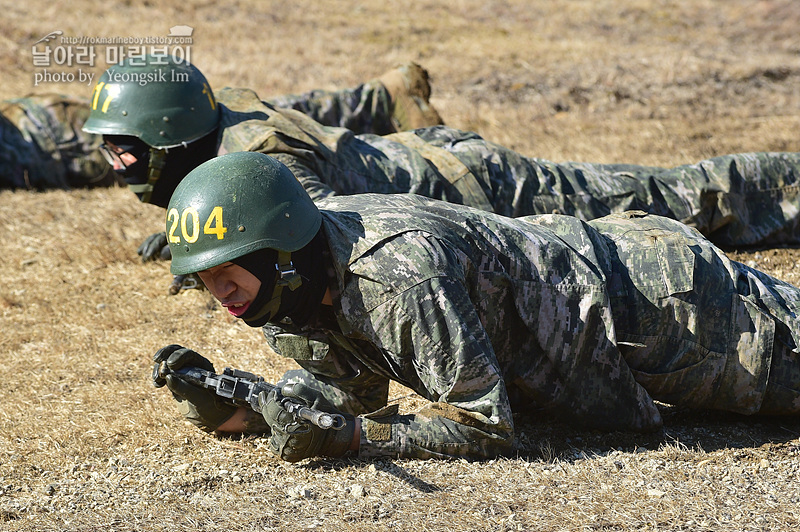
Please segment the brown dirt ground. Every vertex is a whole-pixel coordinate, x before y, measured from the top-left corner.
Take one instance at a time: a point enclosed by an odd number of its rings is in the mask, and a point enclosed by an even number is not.
[[[666,431],[653,435],[580,431],[543,416],[518,418],[520,456],[480,463],[461,461],[312,461],[292,466],[277,462],[260,439],[217,439],[183,425],[167,393],[149,386],[149,357],[161,346],[175,342],[195,348],[217,363],[256,371],[274,380],[291,365],[268,351],[257,333],[223,313],[206,292],[192,290],[172,298],[165,293],[170,280],[166,264],[141,265],[134,251],[143,237],[162,228],[163,212],[137,202],[125,189],[0,193],[0,359],[4,363],[0,423],[0,529],[5,530],[507,530],[797,530],[800,518],[800,421],[685,412],[665,406]],[[213,87],[246,86],[266,95],[351,85],[375,76],[402,60],[418,60],[432,72],[435,104],[447,122],[532,155],[549,159],[675,165],[739,151],[797,151],[800,126],[800,4],[792,0],[555,0],[548,2],[473,0],[399,0],[389,3],[336,0],[197,2],[53,2],[0,0],[0,98],[53,90],[88,97],[90,87],[78,83],[33,85],[32,43],[57,28],[69,36],[162,36],[176,23],[195,27],[192,60],[206,73]],[[732,257],[799,285],[797,248],[733,251]],[[413,409],[418,400],[399,387],[392,392],[404,409]]]

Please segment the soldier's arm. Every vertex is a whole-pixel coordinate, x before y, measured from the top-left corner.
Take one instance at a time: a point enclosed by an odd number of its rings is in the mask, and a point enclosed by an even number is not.
[[[510,448],[514,433],[512,415],[502,374],[492,346],[469,294],[465,272],[470,270],[468,259],[436,238],[420,232],[403,232],[372,250],[368,256],[351,264],[349,280],[340,297],[343,307],[356,309],[348,324],[360,337],[367,338],[376,351],[364,354],[381,371],[430,401],[428,405],[413,414],[400,414],[395,405],[361,415],[362,431],[359,453],[363,457],[384,456],[417,458],[452,457],[484,458],[502,454]]]
[[[502,454],[510,448],[514,434],[512,415],[503,378],[492,347],[465,288],[458,279],[439,277],[427,280],[370,312],[370,326],[377,330],[394,327],[409,332],[405,337],[395,336],[396,340],[382,339],[385,350],[413,366],[418,382],[414,389],[432,402],[413,414],[402,415],[390,408],[363,416],[359,456],[363,457],[386,456],[414,458],[466,457],[471,458],[487,458]]]
[[[415,414],[399,415],[397,405],[386,406],[388,397],[388,379],[371,371],[355,355],[342,347],[283,332],[275,326],[265,326],[265,334],[274,352],[295,359],[303,369],[288,371],[279,383],[301,382],[314,389],[339,410],[356,415],[357,429],[353,445],[363,457],[385,456],[422,458],[456,456],[479,458],[498,455],[507,450],[513,438],[511,413],[503,381],[491,347],[463,286],[448,278],[436,278],[421,284],[375,309],[370,315],[370,326],[408,329],[409,335],[397,336],[397,344],[380,338],[369,357],[388,362],[399,381],[431,400],[431,404]],[[441,307],[432,321],[431,309],[420,307],[420,301],[440,301]],[[415,307],[421,314],[412,314]]]
[[[411,236],[412,242],[400,237],[397,244],[383,247],[384,253],[373,253],[368,261],[377,271],[356,271],[359,293],[369,313],[350,322],[369,342],[342,338],[336,345],[264,328],[274,351],[294,359],[307,370],[285,375],[285,379],[302,382],[316,389],[335,407],[360,417],[359,455],[364,457],[383,456],[422,458],[455,456],[477,458],[496,456],[508,450],[513,439],[512,415],[500,369],[493,350],[466,289],[453,268],[420,282],[414,275],[408,288],[392,287],[393,296],[386,298],[387,286],[375,282],[387,268],[386,261],[412,253],[404,245],[415,246],[419,243]],[[397,405],[387,406],[388,381],[387,374],[432,402],[415,414],[399,415]],[[382,302],[372,303],[371,295],[376,295]],[[371,370],[361,359],[369,360]]]

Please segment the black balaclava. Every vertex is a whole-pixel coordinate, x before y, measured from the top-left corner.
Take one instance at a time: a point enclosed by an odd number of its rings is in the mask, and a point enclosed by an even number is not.
[[[196,167],[216,156],[217,129],[200,138],[184,145],[167,149],[160,175],[153,187],[152,194],[147,202],[165,208],[167,207],[172,194],[181,180]],[[151,155],[151,148],[138,138],[129,136],[115,136],[105,135],[105,139],[137,156],[137,162],[118,172],[129,185],[144,184],[148,183]],[[143,201],[143,195],[137,193],[138,198]],[[130,145],[134,149],[127,149]]]
[[[308,244],[299,250],[291,253],[291,263],[301,281],[300,285],[293,289],[289,286],[284,286],[280,296],[280,302],[277,312],[272,316],[264,310],[272,298],[275,285],[279,280],[281,274],[278,270],[279,252],[273,249],[260,249],[230,261],[240,266],[258,278],[261,282],[259,292],[245,313],[241,317],[250,327],[262,327],[268,322],[277,322],[288,317],[296,326],[302,326],[309,322],[317,312],[327,288],[327,253],[325,253],[325,239],[321,229]]]

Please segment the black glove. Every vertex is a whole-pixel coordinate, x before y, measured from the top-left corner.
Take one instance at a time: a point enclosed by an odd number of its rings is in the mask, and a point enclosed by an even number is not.
[[[354,416],[337,411],[317,392],[302,383],[284,385],[281,391],[262,392],[259,396],[259,403],[263,417],[271,427],[270,450],[282,459],[291,462],[297,462],[306,458],[317,456],[340,457],[348,451],[352,442],[355,430],[355,421]],[[344,415],[346,422],[342,430],[323,429],[305,421],[297,419],[281,405],[284,398],[299,400],[308,406],[321,411]]]
[[[137,250],[137,254],[140,255],[143,262],[160,259],[165,260],[171,259],[171,252],[167,240],[165,232],[161,232],[152,234],[144,240]]]
[[[213,365],[210,361],[193,350],[174,344],[165,347],[156,352],[154,356],[154,361],[156,368],[153,373],[153,382],[156,387],[168,386],[178,404],[178,408],[187,420],[202,430],[212,433],[236,412],[237,408],[222,401],[213,391],[193,385],[172,372],[186,366],[196,367],[210,371],[215,372]],[[163,362],[166,366],[166,371],[158,371]]]

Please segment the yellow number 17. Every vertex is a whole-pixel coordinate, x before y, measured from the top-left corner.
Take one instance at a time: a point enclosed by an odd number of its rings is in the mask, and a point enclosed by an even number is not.
[[[99,82],[93,89],[93,95],[91,104],[92,110],[96,110],[98,107],[98,100],[103,89],[105,86],[106,92],[106,97],[101,108],[101,112],[106,113],[111,102],[118,93],[119,91],[117,86],[103,82]]]

